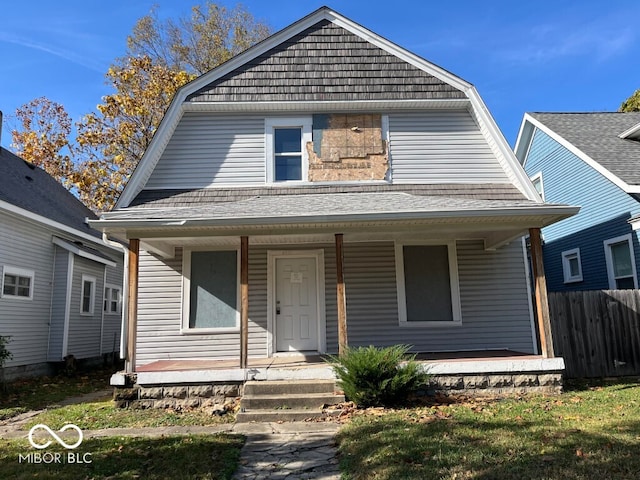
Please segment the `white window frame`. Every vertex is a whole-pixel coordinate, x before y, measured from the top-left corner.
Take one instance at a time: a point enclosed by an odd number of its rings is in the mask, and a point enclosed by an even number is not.
[[[33,300],[35,273],[33,270],[4,265],[2,271],[2,275],[0,285],[0,298],[6,298],[24,300]],[[4,294],[4,289],[5,275],[14,275],[18,277],[30,278],[29,296],[24,296],[8,294]]]
[[[280,185],[285,184],[308,183],[308,174],[309,160],[306,145],[312,141],[312,116],[300,116],[298,117],[270,117],[265,119],[265,135],[266,167],[266,182],[270,184],[275,184]],[[301,128],[301,151],[302,155],[301,164],[301,180],[279,181],[275,181],[275,171],[274,132],[276,128]]]
[[[80,315],[85,316],[93,316],[95,309],[95,301],[97,280],[96,277],[84,274],[83,274],[81,278],[80,299]],[[89,311],[84,311],[84,289],[85,283],[91,283],[91,294],[89,307]]]
[[[241,277],[240,264],[240,250],[239,246],[221,246],[218,247],[185,248],[183,251],[183,294],[182,296],[183,300],[181,326],[181,334],[188,334],[232,333],[236,333],[240,331],[240,316],[241,294],[240,275]],[[190,293],[191,261],[191,254],[198,251],[206,252],[219,251],[235,251],[237,263],[236,276],[236,288],[237,292],[236,303],[236,323],[234,327],[201,328],[192,328],[189,326],[190,308]]]
[[[564,282],[565,284],[570,283],[579,282],[583,281],[583,275],[580,252],[580,248],[576,248],[561,252],[562,259]],[[571,273],[571,267],[570,262],[572,258],[577,258],[579,272],[578,275],[572,276]]]
[[[122,298],[121,287],[111,284],[105,284],[104,292],[103,309],[105,314],[113,315],[117,315],[121,313],[122,305]],[[116,309],[115,311],[111,309],[111,305],[113,301],[112,294],[115,290],[118,296]]]
[[[543,178],[543,174],[541,171],[537,173],[530,177],[530,179],[535,189],[535,182],[538,181],[540,182],[540,190],[539,194],[543,201],[545,201],[544,184]]]
[[[456,241],[452,240],[447,241],[419,242],[395,242],[395,256],[398,308],[399,326],[412,328],[421,327],[452,327],[462,325],[462,319],[459,280]],[[403,246],[447,246],[449,268],[452,315],[452,321],[409,321],[407,317],[406,297]]]
[[[635,254],[633,246],[632,236],[630,233],[622,236],[617,237],[606,240],[603,242],[605,253],[606,264],[609,284],[609,288],[613,290],[617,289],[616,280],[613,265],[613,257],[611,251],[611,245],[621,243],[625,241],[628,243],[631,261],[634,289],[638,288],[636,264],[635,261]]]

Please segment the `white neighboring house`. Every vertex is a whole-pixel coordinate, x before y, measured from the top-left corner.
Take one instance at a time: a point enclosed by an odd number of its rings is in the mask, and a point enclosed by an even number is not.
[[[5,364],[5,378],[11,378],[51,372],[52,364],[72,355],[78,360],[96,359],[119,350],[122,319],[123,249],[106,244],[99,233],[88,226],[85,220],[95,218],[94,214],[60,184],[43,170],[27,162],[0,146],[0,335],[11,337],[8,347],[13,356]]]

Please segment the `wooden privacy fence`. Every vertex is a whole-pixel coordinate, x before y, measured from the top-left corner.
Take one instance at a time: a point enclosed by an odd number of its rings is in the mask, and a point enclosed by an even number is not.
[[[599,291],[549,292],[549,303],[552,332],[556,356],[561,356],[565,359],[567,377],[576,378],[640,375],[640,290],[605,290]]]

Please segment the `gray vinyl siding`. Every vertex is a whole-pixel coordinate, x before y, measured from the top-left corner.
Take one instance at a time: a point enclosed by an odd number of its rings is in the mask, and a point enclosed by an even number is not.
[[[62,361],[63,355],[64,324],[67,300],[67,276],[69,264],[69,252],[57,246],[54,246],[55,252],[54,272],[53,289],[51,307],[51,321],[49,338],[48,361]]]
[[[146,185],[145,189],[164,188],[204,188],[216,185],[249,185],[264,184],[266,176],[265,161],[264,117],[217,115],[209,113],[187,112],[182,117]]]
[[[102,332],[102,353],[109,353],[119,350],[121,331],[122,315],[121,311],[117,314],[109,314],[105,313]],[[123,258],[121,255],[116,261],[116,268],[106,266],[106,283],[118,287],[122,298],[123,292]],[[104,308],[102,301],[99,307]],[[102,292],[104,299],[104,288]],[[122,299],[121,301],[121,310],[122,308]]]
[[[397,294],[394,245],[390,242],[367,245],[346,245],[344,256],[345,281],[347,297],[347,311],[348,339],[351,346],[410,344],[415,351],[429,352],[492,349],[510,349],[530,353],[533,345],[523,253],[520,240],[494,252],[485,252],[481,241],[458,241],[457,248],[462,314],[462,325],[449,327],[400,327],[398,321]],[[331,338],[328,348],[335,351],[337,347]]]
[[[137,332],[137,365],[143,365],[157,360],[198,359],[239,359],[239,332],[214,334],[181,334],[180,329],[182,314],[182,249],[178,248],[174,259],[162,259],[147,252],[141,252],[140,258],[138,327]],[[250,357],[266,357],[267,351],[267,250],[279,250],[287,247],[272,245],[268,247],[251,247],[249,254],[249,328],[248,353]],[[335,255],[332,248],[325,248],[325,290],[327,298],[327,336],[337,341],[335,294]],[[306,245],[294,248],[312,249],[323,247]]]
[[[74,264],[68,333],[67,354],[72,355],[77,359],[97,357],[100,353],[102,314],[102,304],[104,289],[104,265],[75,255]],[[82,274],[94,277],[96,281],[94,295],[94,309],[92,315],[81,315]]]
[[[4,265],[35,271],[32,300],[17,299],[8,297],[0,297],[0,335],[12,337],[8,348],[14,357],[6,361],[5,366],[9,367],[42,363],[47,361],[47,352],[49,329],[49,319],[51,304],[51,285],[53,273],[53,246],[51,242],[51,233],[34,224],[0,212],[0,270]]]
[[[344,259],[349,344],[355,346],[409,344],[417,351],[429,352],[492,349],[509,349],[531,353],[533,345],[526,275],[521,242],[517,240],[495,252],[485,252],[482,241],[458,241],[457,245],[463,324],[455,327],[400,327],[398,320],[397,291],[394,243],[345,244]],[[214,334],[180,334],[182,308],[182,249],[177,249],[175,258],[166,260],[141,251],[140,262],[137,363],[142,365],[158,360],[203,359],[239,359],[239,332]],[[336,272],[334,245],[306,245],[300,246],[249,246],[249,357],[266,357],[267,351],[267,250],[302,249],[323,249],[325,258],[326,345],[329,353],[337,353]]]
[[[508,177],[471,114],[466,110],[443,110],[415,113],[389,114],[389,125],[390,153],[393,183],[509,183]]]

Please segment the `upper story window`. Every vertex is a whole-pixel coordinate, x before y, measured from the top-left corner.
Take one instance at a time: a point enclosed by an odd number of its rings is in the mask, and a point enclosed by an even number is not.
[[[302,182],[308,180],[308,154],[306,150],[307,143],[311,141],[312,121],[311,117],[276,117],[266,119],[265,126],[267,161],[267,183],[292,182]]]
[[[638,288],[634,252],[631,234],[626,235],[610,239],[604,241],[605,255],[610,289],[631,289]]]
[[[3,270],[2,285],[2,297],[6,297],[31,300],[33,297],[33,293],[34,271],[11,267],[9,266],[4,266]]]

